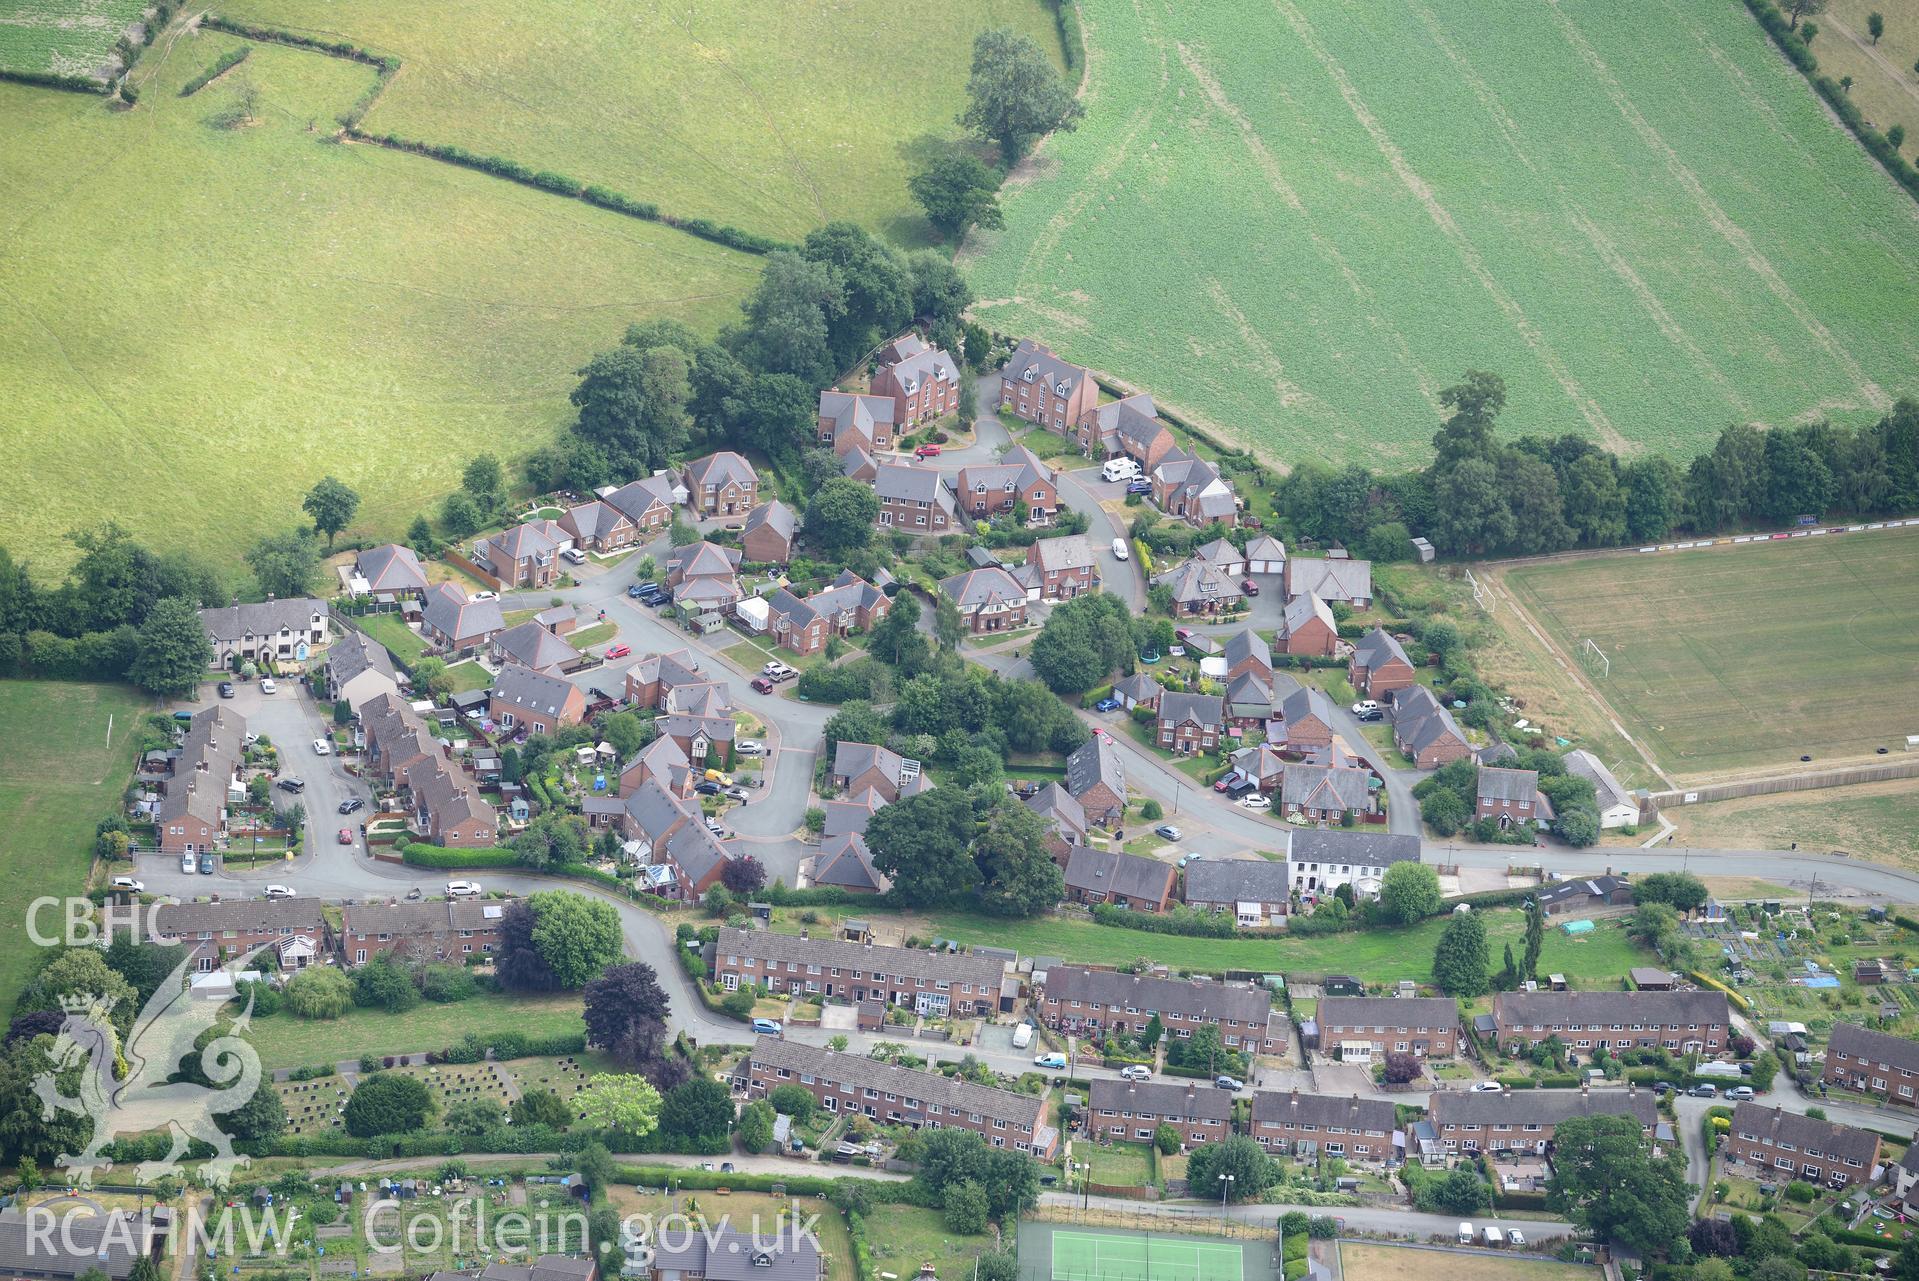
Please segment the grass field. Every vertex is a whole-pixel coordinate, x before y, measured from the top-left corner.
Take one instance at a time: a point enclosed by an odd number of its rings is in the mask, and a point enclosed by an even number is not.
[[[356,1007],[336,1020],[306,1020],[286,1012],[253,1019],[252,1036],[264,1070],[329,1064],[358,1059],[363,1054],[400,1054],[442,1049],[461,1040],[469,1031],[483,1036],[509,1030],[534,1038],[582,1032],[581,999],[576,995],[514,996],[483,992],[464,1002],[442,1005],[429,1002],[400,1014]]]
[[[109,58],[116,40],[129,25],[138,22],[145,6],[142,0],[0,0],[0,70],[97,76]]]
[[[1512,392],[1508,420],[1531,431],[1579,430],[1611,444],[1690,452],[1731,420],[1784,422],[1812,412],[1859,422],[1914,386],[1919,317],[1906,301],[1919,277],[1919,224],[1913,205],[1827,115],[1741,6],[1717,0],[1664,0],[1627,8],[1584,0],[1499,0],[1472,7],[1400,0],[1207,4],[1085,0],[1089,77],[1082,127],[1048,141],[1007,203],[1006,229],[972,241],[967,257],[983,321],[1004,332],[1034,333],[1283,461],[1315,456],[1387,464],[1423,459],[1437,414],[1435,393],[1471,367],[1502,372]]]
[[[1387,1246],[1341,1243],[1340,1255],[1345,1281],[1593,1281],[1602,1275],[1596,1268],[1514,1255],[1501,1257],[1480,1253],[1470,1254]]]
[[[1817,851],[1841,850],[1856,856],[1919,868],[1919,788],[1910,779],[1790,794],[1759,796],[1688,806],[1672,806],[1661,812],[1676,825],[1675,844],[1705,847],[1782,849],[1794,844]]]
[[[1904,127],[1908,138],[1901,150],[1910,159],[1919,152],[1919,76],[1913,69],[1919,57],[1919,9],[1908,3],[1888,3],[1884,0],[1834,0],[1815,19],[1823,34],[1813,42],[1821,72],[1836,79],[1852,76],[1851,98],[1870,121],[1882,131],[1896,124]],[[1875,46],[1868,31],[1868,15],[1875,10],[1886,15],[1885,33]]]
[[[1689,776],[1754,766],[1870,753],[1919,732],[1919,687],[1911,680],[1919,645],[1919,539],[1900,531],[1640,556],[1616,556],[1525,565],[1505,571],[1508,588],[1568,657],[1589,637],[1611,660],[1611,674],[1593,682],[1627,728],[1672,772]]]
[[[8,680],[0,682],[0,820],[7,838],[0,846],[0,922],[15,941],[0,950],[0,1008],[10,1009],[21,985],[39,964],[25,934],[27,906],[38,896],[77,894],[84,889],[95,824],[116,809],[130,774],[134,743],[150,701],[129,686]],[[57,930],[52,916],[40,928]]]

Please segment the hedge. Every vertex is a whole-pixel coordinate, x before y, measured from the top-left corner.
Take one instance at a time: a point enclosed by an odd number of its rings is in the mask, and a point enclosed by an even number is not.
[[[1063,58],[1068,71],[1077,75],[1083,67],[1084,51],[1080,22],[1076,0],[1048,0],[1054,16]]]
[[[209,13],[201,18],[201,27],[262,42],[286,45],[354,61],[385,70],[390,66],[397,71],[397,60],[380,56],[349,42],[325,40],[284,30],[240,22]]]
[[[403,862],[415,866],[449,869],[487,867],[510,867],[519,865],[518,855],[512,850],[504,848],[450,848],[417,842],[408,844],[402,852]]]
[[[1751,1006],[1749,1000],[1725,984],[1698,971],[1691,971],[1688,975],[1702,985],[1723,993],[1736,1008],[1745,1013],[1751,1013]]]
[[[250,55],[251,47],[242,47],[237,49],[229,50],[203,71],[187,82],[179,91],[178,97],[190,97],[209,83],[246,59]]]
[[[0,80],[9,81],[35,87],[104,96],[110,95],[113,91],[112,84],[87,77],[49,73],[0,69]]]
[[[1191,937],[1234,938],[1238,933],[1235,919],[1228,914],[1199,911],[1152,914],[1120,908],[1110,904],[1093,904],[1092,915],[1096,923],[1147,932]]]

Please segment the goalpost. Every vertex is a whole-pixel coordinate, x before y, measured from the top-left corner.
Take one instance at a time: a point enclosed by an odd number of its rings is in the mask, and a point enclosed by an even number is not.
[[[1591,638],[1585,638],[1578,652],[1582,663],[1590,674],[1599,678],[1608,678],[1610,674],[1610,660]]]
[[[1469,567],[1463,570],[1467,581],[1471,587],[1473,600],[1483,611],[1490,615],[1496,611],[1496,598],[1488,587],[1477,579]]]

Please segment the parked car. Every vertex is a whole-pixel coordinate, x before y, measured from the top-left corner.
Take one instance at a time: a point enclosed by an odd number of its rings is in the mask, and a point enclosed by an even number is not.
[[[797,670],[778,660],[769,660],[762,668],[762,674],[776,681],[780,681],[798,675]]]
[[[731,786],[735,780],[729,775],[718,769],[709,768],[703,773],[706,780],[717,782],[723,786]]]
[[[1120,709],[1123,704],[1119,698],[1109,696],[1095,703],[1095,710],[1101,712],[1112,712]]]
[[[767,751],[765,743],[759,740],[749,739],[742,739],[736,743],[735,750],[738,755],[748,757],[762,757],[766,755]]]
[[[1154,834],[1170,841],[1179,841],[1182,837],[1182,832],[1177,826],[1169,823],[1159,825],[1153,829]]]
[[[113,877],[111,883],[113,891],[128,893],[140,893],[145,891],[144,883],[134,877],[121,875]]]
[[[762,676],[756,676],[750,682],[750,688],[756,692],[764,694],[771,694],[774,690],[773,682],[769,678]]]
[[[261,679],[259,683],[259,687],[262,693],[268,695],[272,695],[277,693],[277,685],[274,679],[269,677]]]
[[[576,565],[585,563],[588,555],[581,549],[577,547],[565,549],[561,554],[564,559]]]
[[[1134,1082],[1148,1080],[1152,1075],[1152,1069],[1147,1065],[1134,1063],[1122,1067],[1119,1074],[1122,1079]]]
[[[611,647],[604,652],[604,658],[611,660],[629,656],[632,652],[629,644],[621,643]]]
[[[1203,855],[1198,853],[1189,853],[1181,856],[1176,865],[1181,869],[1186,868],[1190,862],[1195,862],[1203,859]]]
[[[195,872],[196,864],[195,856],[191,853],[186,853],[181,856],[181,871],[186,874],[192,874]]]
[[[1227,792],[1232,787],[1235,777],[1235,773],[1230,772],[1217,780],[1213,785],[1213,791],[1221,793]]]
[[[215,873],[215,859],[212,853],[202,853],[199,858],[198,870],[200,874],[209,875]]]
[[[1700,1083],[1693,1086],[1688,1092],[1689,1096],[1701,1098],[1713,1098],[1717,1096],[1717,1088],[1709,1083]]]
[[[1259,586],[1255,579],[1251,577],[1245,577],[1241,583],[1241,588],[1244,594],[1248,596],[1255,596],[1259,595]]]
[[[709,780],[702,780],[696,784],[694,789],[697,794],[706,795],[719,795],[723,789],[719,783]]]
[[[324,738],[316,738],[313,742],[313,749],[316,755],[323,756],[331,755],[331,744]]]
[[[1377,722],[1382,720],[1384,716],[1383,709],[1375,707],[1370,710],[1354,712],[1355,719],[1362,722]]]
[[[291,793],[299,793],[303,791],[305,786],[304,781],[292,775],[278,780],[276,787]]]
[[[626,595],[632,599],[641,599],[645,594],[641,586],[637,584],[627,586]]]
[[[448,898],[477,897],[483,893],[480,883],[468,880],[453,880],[446,883],[445,894]]]
[[[341,802],[337,808],[337,812],[342,815],[349,815],[365,807],[364,799],[356,798],[350,798]]]
[[[1501,1091],[1503,1088],[1499,1082],[1489,1080],[1475,1082],[1470,1088],[1470,1092],[1481,1092],[1488,1093]]]
[[[275,883],[267,885],[263,892],[264,897],[271,899],[290,899],[295,897],[295,892],[290,886]]]
[[[778,1037],[783,1036],[783,1026],[780,1021],[764,1018],[754,1018],[752,1022],[753,1031],[757,1034]]]
[[[1250,810],[1259,811],[1270,810],[1272,802],[1268,796],[1255,792],[1241,798],[1238,802],[1239,805]]]
[[[1664,1081],[1656,1081],[1652,1087],[1655,1095],[1662,1095],[1674,1093],[1675,1087],[1672,1083]]]
[[[1034,1057],[1034,1065],[1043,1068],[1057,1070],[1066,1068],[1067,1064],[1066,1055],[1054,1052]]]
[[[722,795],[729,799],[743,803],[750,798],[745,788],[735,785],[724,789]]]
[[[1112,553],[1117,560],[1127,561],[1130,555],[1127,541],[1122,537],[1115,537],[1112,542]]]
[[[1379,712],[1381,708],[1379,702],[1368,699],[1355,702],[1351,707],[1351,713],[1357,717],[1362,717],[1369,713]]]
[[[1193,629],[1185,627],[1179,627],[1175,629],[1175,639],[1182,641],[1188,639],[1195,635]]]
[[[1245,1088],[1245,1083],[1229,1075],[1222,1075],[1216,1076],[1214,1083],[1216,1087],[1236,1092]]]
[[[1135,479],[1127,484],[1125,492],[1129,494],[1150,494],[1152,490],[1151,482],[1143,479]]]
[[[1526,1244],[1526,1240],[1521,1230],[1517,1229],[1509,1229],[1507,1233],[1508,1243],[1515,1248],[1523,1248]]]
[[[494,601],[498,601],[500,598],[498,591],[484,590],[470,595],[470,601],[475,602]]]
[[[343,827],[337,830],[337,843],[341,845],[351,845],[355,842],[351,829]]]
[[[940,455],[944,450],[940,444],[928,442],[921,445],[915,450],[915,456],[922,459]]]
[[[217,690],[218,696],[223,699],[231,699],[235,697],[235,688],[232,682],[223,680],[218,683]]]
[[[1752,1087],[1745,1085],[1740,1085],[1730,1088],[1726,1093],[1726,1098],[1730,1101],[1750,1101],[1756,1096]]]

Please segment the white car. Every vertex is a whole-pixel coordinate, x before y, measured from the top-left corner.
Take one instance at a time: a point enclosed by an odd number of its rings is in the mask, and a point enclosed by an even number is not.
[[[768,753],[764,742],[751,739],[743,739],[736,743],[735,748],[736,754],[746,757],[763,757]]]
[[[1470,1092],[1499,1092],[1504,1088],[1496,1081],[1487,1080],[1476,1082],[1470,1087]]]
[[[1380,710],[1380,704],[1374,700],[1363,700],[1352,704],[1351,711],[1356,716],[1363,716]]]
[[[482,888],[479,883],[466,880],[453,880],[446,884],[445,893],[448,898],[476,897],[482,894]]]
[[[195,855],[191,853],[183,853],[181,857],[181,872],[188,874],[195,873],[197,864]]]
[[[1129,550],[1126,540],[1122,537],[1115,537],[1112,542],[1112,553],[1117,560],[1124,561],[1129,560]]]
[[[496,601],[500,599],[498,591],[485,590],[471,595],[469,599],[473,602]]]
[[[770,660],[762,666],[762,674],[771,677],[782,676],[794,670],[780,660]]]
[[[263,694],[272,695],[277,693],[277,685],[273,678],[262,678],[259,683],[260,690]]]
[[[137,893],[144,892],[144,883],[132,876],[114,876],[111,883],[113,890],[118,892]]]
[[[265,899],[290,899],[295,897],[295,891],[289,886],[281,884],[268,884],[263,891]]]
[[[561,553],[562,557],[573,564],[584,564],[587,559],[587,554],[582,550],[576,547],[567,549]]]
[[[1268,796],[1255,792],[1241,799],[1239,805],[1250,810],[1259,811],[1270,810],[1272,802]]]
[[[329,742],[323,738],[318,738],[313,741],[313,748],[316,754],[322,756],[327,756],[331,754],[331,748]]]
[[[1151,1068],[1143,1064],[1128,1064],[1119,1071],[1120,1078],[1130,1081],[1142,1081],[1150,1079],[1152,1072]]]

